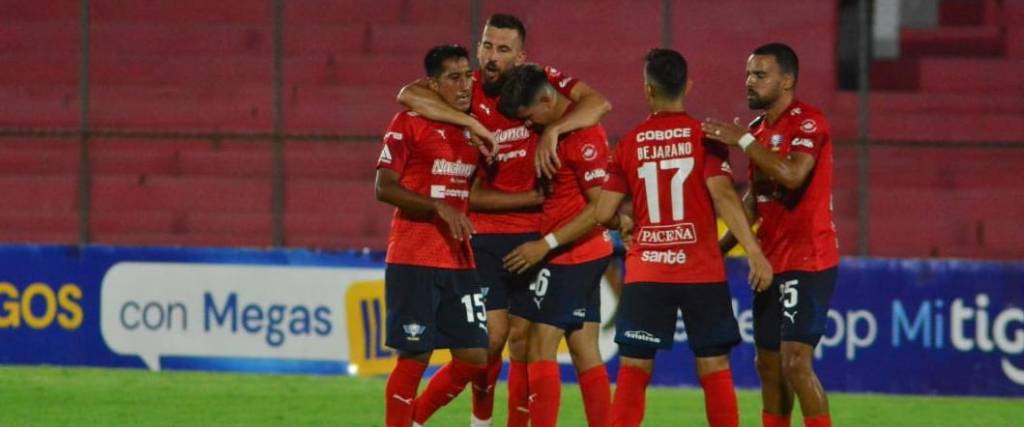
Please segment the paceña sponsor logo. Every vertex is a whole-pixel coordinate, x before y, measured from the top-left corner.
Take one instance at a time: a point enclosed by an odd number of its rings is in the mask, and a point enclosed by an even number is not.
[[[690,223],[677,224],[661,226],[647,226],[642,228],[639,232],[639,243],[643,245],[657,246],[661,245],[688,244],[697,242],[694,224]]]

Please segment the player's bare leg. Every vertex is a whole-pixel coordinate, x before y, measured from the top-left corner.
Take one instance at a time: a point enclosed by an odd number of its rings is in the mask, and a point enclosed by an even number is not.
[[[508,390],[508,427],[526,427],[529,422],[529,386],[527,370],[528,353],[527,348],[527,340],[530,323],[527,319],[514,315],[509,315],[509,329],[508,342],[510,365],[507,384]]]
[[[802,413],[805,419],[829,414],[827,396],[821,384],[812,367],[813,357],[813,347],[805,343],[792,341],[783,341],[781,345],[781,368],[783,376],[799,400]]]
[[[386,389],[386,427],[408,427],[412,421],[414,403],[421,378],[431,356],[432,352],[420,353],[413,353],[399,352],[398,361],[388,378]]]
[[[585,322],[581,328],[569,333],[566,339],[573,362],[576,369],[589,427],[606,426],[610,422],[611,400],[611,394],[608,376],[599,351],[599,341],[600,322]]]
[[[654,365],[654,358],[640,358],[621,356],[616,390],[610,418],[612,427],[635,427],[640,426],[645,412],[646,392]]]
[[[507,308],[487,311],[487,324],[489,341],[487,365],[487,369],[472,382],[472,410],[471,427],[483,427],[492,425],[492,418],[494,399],[495,385],[502,366],[502,354],[509,332],[509,316]]]
[[[739,425],[739,416],[738,407],[728,354],[717,356],[696,358],[696,370],[704,391],[705,410],[710,427],[735,427]]]
[[[414,403],[412,421],[414,426],[424,425],[431,415],[454,399],[465,387],[469,383],[486,369],[487,355],[487,348],[451,349],[452,361],[441,367],[432,377],[426,388]]]
[[[527,347],[528,355],[529,403],[530,419],[532,427],[555,427],[557,423],[558,410],[560,406],[561,381],[559,368],[556,359],[558,346],[564,335],[563,329],[550,325],[538,323],[531,323],[528,330]]]
[[[757,348],[755,362],[762,386],[761,391],[762,396],[763,414],[762,418],[764,427],[789,426],[789,418],[792,411],[794,395],[783,376],[782,367],[782,357],[780,352]]]

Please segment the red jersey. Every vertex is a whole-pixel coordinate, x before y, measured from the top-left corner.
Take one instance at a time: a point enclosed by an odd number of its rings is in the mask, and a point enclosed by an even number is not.
[[[794,100],[775,123],[768,123],[762,115],[749,126],[760,145],[784,157],[792,153],[805,153],[815,157],[815,165],[806,179],[804,186],[797,190],[789,190],[763,175],[752,162],[750,171],[752,186],[757,202],[757,210],[762,221],[757,233],[762,247],[775,272],[795,271],[819,271],[836,266],[839,260],[837,239],[832,214],[833,151],[829,125],[822,113],[810,105]]]
[[[732,176],[725,145],[704,139],[700,122],[683,112],[657,112],[625,136],[616,147],[609,168],[609,177],[603,189],[632,195],[634,218],[633,242],[626,256],[626,283],[648,282],[663,283],[699,283],[724,282],[726,278],[724,263],[718,244],[716,218],[706,180],[715,176]]]
[[[400,175],[400,184],[408,190],[433,199],[440,199],[463,212],[467,212],[471,181],[479,160],[479,150],[470,143],[468,131],[453,125],[429,120],[412,112],[401,112],[394,117],[384,137],[384,146],[376,167],[391,169]],[[448,225],[434,214],[424,215],[413,214],[396,209],[389,232],[386,263],[453,269],[475,269],[474,258],[467,241],[461,242],[453,239]]]
[[[561,168],[557,171],[550,184],[551,191],[544,203],[541,230],[542,235],[553,232],[572,221],[587,206],[586,190],[603,185],[607,175],[606,170],[608,163],[608,146],[606,133],[599,124],[563,135],[558,145],[558,155],[562,163]],[[611,255],[612,247],[609,236],[603,227],[597,226],[589,233],[581,237],[571,244],[556,249],[549,260],[551,264],[569,265],[587,262]]]
[[[474,74],[471,112],[488,130],[492,131],[500,146],[493,163],[480,165],[481,186],[507,192],[521,192],[533,190],[535,186],[534,154],[538,135],[525,126],[522,121],[511,119],[501,114],[497,108],[499,97],[488,97],[483,89],[481,72],[477,70]],[[538,231],[540,220],[540,208],[531,208],[516,211],[496,212],[470,212],[470,218],[479,234],[501,234],[530,233]],[[578,80],[565,75],[550,67],[545,67],[549,82],[557,91],[568,97]]]

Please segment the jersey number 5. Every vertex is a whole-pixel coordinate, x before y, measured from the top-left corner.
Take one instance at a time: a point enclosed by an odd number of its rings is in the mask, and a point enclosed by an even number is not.
[[[675,170],[670,182],[670,192],[673,221],[680,221],[684,219],[683,192],[683,184],[694,168],[694,158],[688,158],[666,159],[659,162],[652,161],[643,163],[637,170],[639,178],[644,180],[648,213],[651,225],[661,223],[661,213],[659,195],[658,169],[665,170]]]

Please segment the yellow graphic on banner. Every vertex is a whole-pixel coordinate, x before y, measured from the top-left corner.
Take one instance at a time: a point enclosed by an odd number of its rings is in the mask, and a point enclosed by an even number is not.
[[[349,357],[350,371],[360,376],[386,375],[391,372],[397,359],[397,352],[385,346],[386,334],[385,326],[386,312],[383,280],[353,282],[346,293],[346,310],[350,353]],[[431,365],[440,365],[446,363],[451,359],[448,351],[435,351],[431,359]]]

